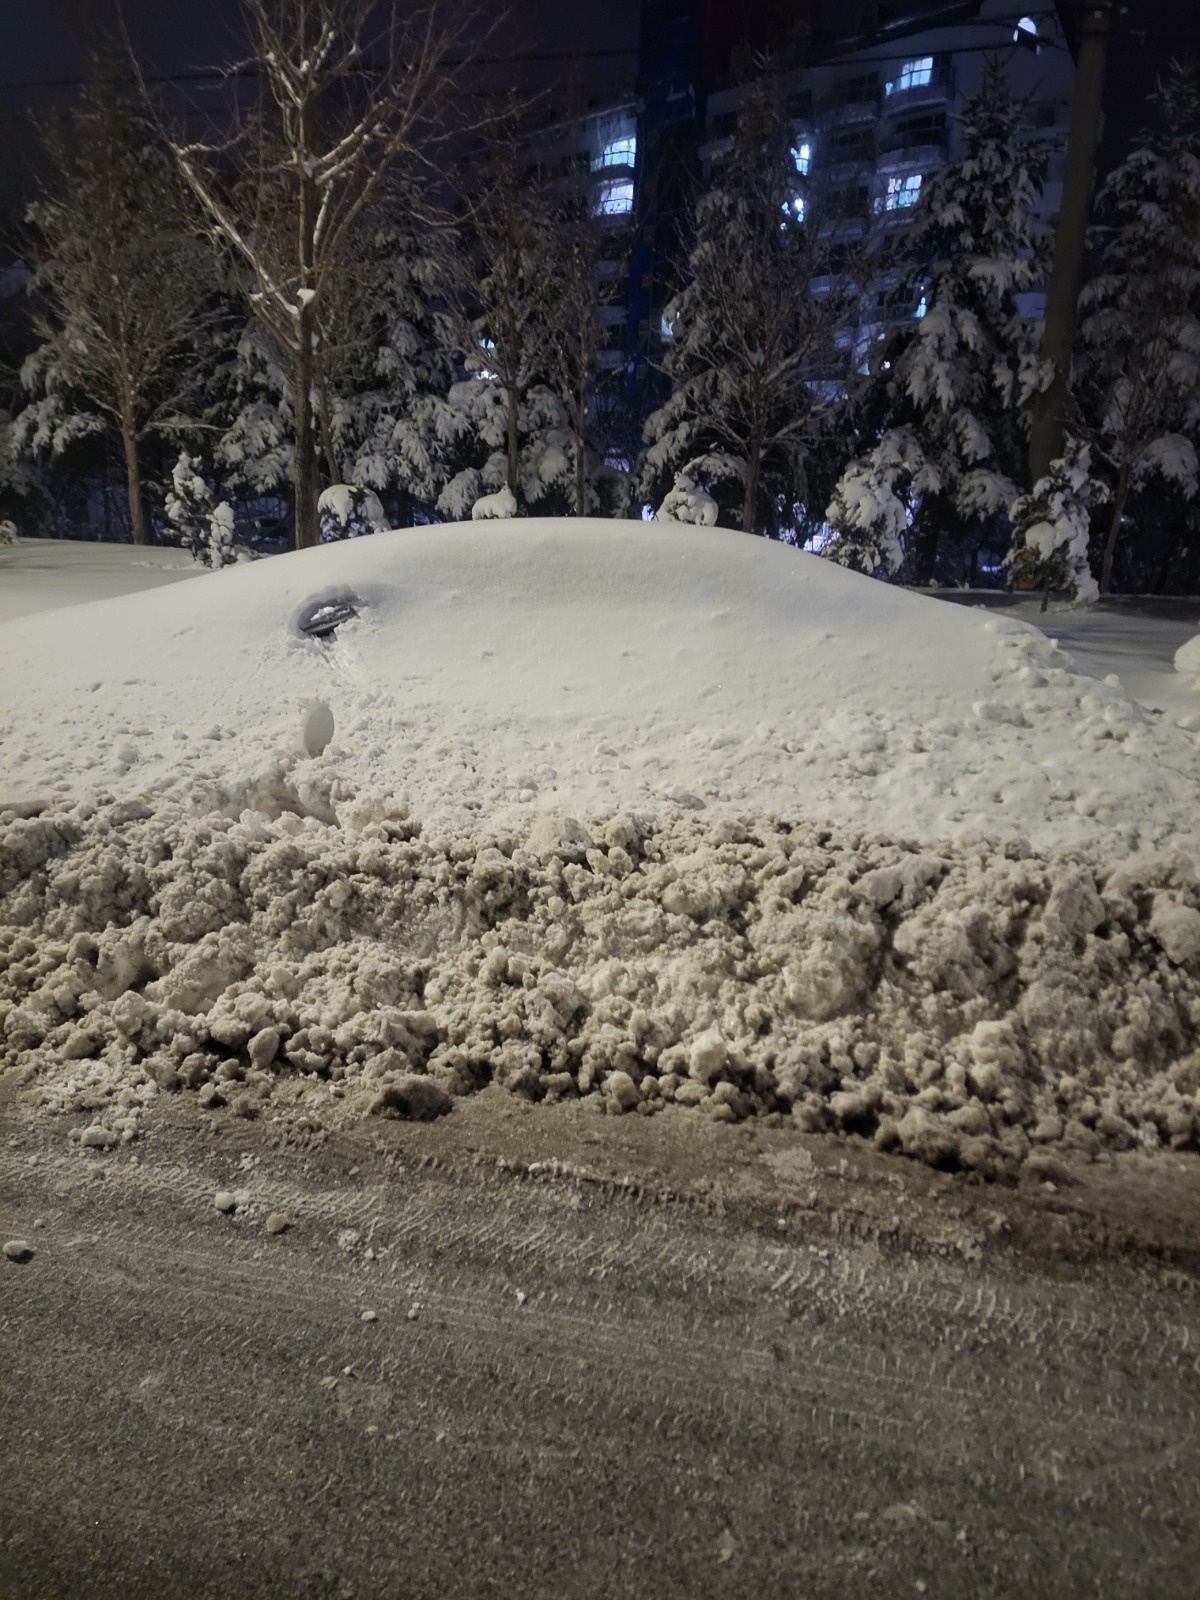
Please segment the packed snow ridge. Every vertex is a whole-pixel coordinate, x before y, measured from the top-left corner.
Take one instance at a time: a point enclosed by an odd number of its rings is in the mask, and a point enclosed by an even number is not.
[[[84,1146],[105,1148],[135,1137],[161,1092],[196,1091],[210,1108],[319,1124],[365,1115],[432,1116],[491,1081],[534,1100],[587,1096],[612,1113],[692,1106],[722,1121],[762,1115],[859,1135],[932,1163],[1004,1177],[1053,1150],[1197,1145],[1200,1083],[1200,908],[1196,736],[1102,683],[1076,675],[1066,657],[1029,626],[936,604],[753,539],[697,526],[513,521],[383,534],[9,625],[0,634],[0,669],[10,685],[8,810],[0,810],[1,999],[7,1065]],[[322,642],[295,627],[314,603],[353,599],[356,613]]]

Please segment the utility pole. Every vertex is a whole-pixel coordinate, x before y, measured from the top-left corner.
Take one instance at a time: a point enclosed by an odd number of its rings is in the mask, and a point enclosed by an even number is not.
[[[1051,276],[1048,290],[1041,353],[1054,369],[1051,383],[1038,399],[1030,438],[1029,467],[1031,486],[1048,473],[1051,461],[1062,455],[1065,411],[1077,311],[1085,235],[1091,197],[1113,0],[1085,0],[1082,11],[1079,55],[1071,99],[1067,149]]]

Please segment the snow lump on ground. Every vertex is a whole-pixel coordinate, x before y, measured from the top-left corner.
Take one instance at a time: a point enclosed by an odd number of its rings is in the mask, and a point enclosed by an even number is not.
[[[1196,737],[1089,678],[1029,625],[931,602],[744,536],[693,526],[521,520],[389,533],[8,625],[0,634],[0,669],[11,688],[0,844],[6,1058],[32,1095],[91,1147],[134,1138],[158,1094],[181,1089],[244,1115],[434,1115],[488,1081],[537,1100],[589,1094],[613,1113],[684,1104],[724,1121],[764,1115],[861,1135],[926,1161],[1003,1176],[1045,1149],[1195,1145],[1200,1084],[1200,912]],[[305,638],[292,623],[313,600],[353,597],[357,613],[328,642]],[[331,739],[304,742],[313,705],[328,709]]]

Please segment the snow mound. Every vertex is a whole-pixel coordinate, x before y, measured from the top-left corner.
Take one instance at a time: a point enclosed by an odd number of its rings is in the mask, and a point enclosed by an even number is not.
[[[947,605],[870,581],[812,557],[718,528],[566,519],[517,519],[391,532],[225,570],[196,582],[18,620],[0,629],[8,775],[3,801],[109,792],[232,814],[285,793],[309,814],[350,821],[401,800],[433,830],[552,811],[600,819],[629,806],[661,814],[770,812],[931,841],[977,836],[1109,859],[1139,850],[1200,848],[1200,752],[1191,732],[1162,725],[1114,685],[1075,674],[1069,658],[1029,624]],[[316,593],[359,596],[364,612],[325,641],[298,636],[291,622]],[[298,734],[306,706],[327,704],[338,733],[318,756],[307,755]]]
[[[1195,675],[1200,679],[1200,634],[1197,634],[1180,646],[1174,654],[1174,668],[1178,673]]]
[[[1111,682],[1084,678],[1036,628],[919,598],[762,541],[695,525],[515,520],[381,534],[214,573],[197,582],[29,617],[0,629],[9,770],[0,802],[0,1015],[5,1069],[88,1151],[136,1139],[158,1094],[193,1091],[208,1109],[321,1126],[365,1116],[434,1117],[486,1083],[538,1101],[585,1095],[613,1115],[681,1106],[726,1122],[757,1115],[860,1136],[916,1159],[993,1178],[1053,1168],[1049,1151],[1196,1146],[1200,1080],[1200,893],[1196,873],[1200,756],[1193,733],[1158,722]],[[297,625],[314,607],[355,596],[335,631],[309,638]]]
[[[533,1101],[592,1095],[611,1113],[686,1105],[718,1120],[788,1116],[804,1129],[852,1132],[936,1166],[1010,1177],[1036,1152],[1195,1146],[1200,1125],[1200,884],[1179,856],[1138,857],[1102,872],[1067,857],[1046,863],[1019,846],[951,845],[938,850],[800,823],[616,816],[593,828],[565,815],[524,830],[427,835],[400,813],[347,831],[290,813],[197,818],[176,808],[115,801],[8,820],[0,830],[0,989],[7,1065],[17,1069],[29,1099],[70,1123],[69,1138],[102,1149],[135,1139],[160,1092],[195,1091],[208,1109],[327,1125],[374,1114],[426,1118],[491,1082]]]

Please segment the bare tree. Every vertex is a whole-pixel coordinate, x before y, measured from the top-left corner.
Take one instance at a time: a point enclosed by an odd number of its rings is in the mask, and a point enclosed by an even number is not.
[[[196,345],[212,315],[217,279],[209,247],[188,230],[175,172],[147,126],[116,89],[99,82],[87,90],[80,106],[43,135],[48,164],[45,196],[30,207],[31,251],[35,262],[33,322],[44,343],[26,364],[27,382],[44,394],[19,421],[27,448],[48,440],[53,451],[107,421],[118,430],[124,457],[131,529],[135,544],[148,543],[151,534],[144,496],[142,451],[147,438],[188,424],[187,402],[194,383]],[[76,396],[92,414],[67,414]]]
[[[417,12],[395,0],[241,0],[253,41],[261,100],[227,139],[218,143],[169,141],[180,170],[215,236],[241,264],[247,275],[250,309],[290,361],[295,427],[294,506],[296,547],[318,544],[319,467],[316,420],[329,409],[321,401],[323,366],[320,352],[337,278],[362,215],[399,162],[435,175],[435,157],[448,138],[452,90],[451,53],[462,41],[464,24],[434,9]],[[325,449],[332,458],[334,447],[326,429]]]

